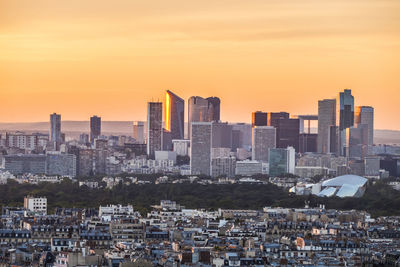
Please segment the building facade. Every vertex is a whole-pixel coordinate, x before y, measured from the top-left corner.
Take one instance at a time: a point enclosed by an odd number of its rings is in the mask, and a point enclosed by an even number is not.
[[[270,149],[269,152],[269,174],[271,177],[278,176],[289,173],[294,174],[295,172],[295,152],[294,148],[290,147],[289,147],[285,149],[283,148],[278,148]]]
[[[268,162],[269,153],[269,149],[277,147],[276,146],[276,128],[271,126],[257,126],[252,128],[252,160],[255,160],[263,162]]]
[[[184,139],[184,100],[172,92],[168,90],[166,91],[165,108],[165,129],[171,133],[171,139]]]
[[[204,175],[211,176],[211,162],[212,140],[212,122],[193,122],[192,125],[191,137],[190,162],[191,170],[191,174],[196,175]]]
[[[148,104],[147,127],[148,127],[147,134],[147,153],[150,157],[154,157],[154,153],[158,150],[162,150],[162,136],[163,132],[162,123],[162,102],[149,102]]]
[[[336,151],[331,151],[331,146],[332,140],[336,139],[336,135],[331,135],[335,132],[331,130],[336,124],[336,99],[327,99],[318,101],[318,126],[317,149],[318,153],[331,153]]]
[[[101,134],[101,117],[99,117],[95,115],[90,118],[90,141],[93,145],[95,139],[97,139]]]

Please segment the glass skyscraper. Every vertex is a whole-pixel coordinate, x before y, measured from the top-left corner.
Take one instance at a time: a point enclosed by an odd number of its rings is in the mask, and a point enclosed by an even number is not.
[[[184,139],[184,100],[167,89],[166,93],[165,106],[165,130],[171,132],[171,138],[174,139],[180,139],[180,140]]]

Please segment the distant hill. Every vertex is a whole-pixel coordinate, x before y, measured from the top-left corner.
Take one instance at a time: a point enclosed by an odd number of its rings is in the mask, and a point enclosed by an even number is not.
[[[0,123],[0,132],[12,131],[37,132],[42,132],[47,133],[49,130],[49,122],[33,122],[31,123]],[[132,127],[133,121],[102,121],[102,133],[105,135],[132,135],[133,129]],[[69,137],[77,137],[82,132],[89,133],[89,121],[62,121],[62,131]],[[396,144],[400,145],[400,131],[390,130],[375,130],[375,144]]]

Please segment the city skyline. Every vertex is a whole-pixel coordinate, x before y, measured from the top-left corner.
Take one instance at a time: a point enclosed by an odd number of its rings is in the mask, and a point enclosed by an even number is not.
[[[281,110],[277,112],[270,111],[266,112],[259,110],[253,110],[250,114],[248,119],[243,121],[237,120],[224,120],[222,119],[218,121],[225,121],[233,123],[241,123],[254,124],[254,114],[267,114],[280,114],[285,113],[293,119],[301,116],[318,115],[319,110],[318,106],[320,101],[330,100],[329,98],[327,99],[319,99],[316,104],[317,108],[315,113],[308,113],[310,114],[302,113],[296,114]],[[195,98],[199,98],[205,100],[212,99],[216,99],[220,102],[220,98],[216,96],[208,97],[207,99],[197,96],[192,96],[187,99],[181,99],[183,105],[188,105],[189,107],[184,109],[184,115],[183,120],[185,124],[189,123],[188,117],[190,108],[190,103],[191,99]],[[167,102],[168,97],[166,97],[164,101],[156,100],[156,102],[162,103],[163,108],[162,109],[163,123],[167,123],[168,117],[166,117],[168,109],[165,108],[169,105]],[[136,117],[126,120],[117,119],[115,120],[110,119],[108,120],[102,120],[104,121],[127,122],[139,122],[147,120],[147,113],[146,118],[142,118],[138,119]],[[70,119],[63,119],[62,121],[90,122],[91,122],[92,114],[88,118]],[[37,121],[0,121],[0,123],[41,123],[46,121],[39,120]],[[365,105],[356,101],[354,104],[355,107],[360,108],[369,108],[370,106]],[[312,125],[312,130],[316,132],[318,123]],[[374,127],[375,130],[398,130],[396,129],[387,129]],[[165,90],[165,95],[171,94],[177,96],[169,90]],[[150,102],[154,102],[154,98],[150,101],[144,102],[146,105]],[[355,91],[352,89],[341,89],[346,91]],[[218,110],[218,117],[220,111]],[[223,99],[222,101],[221,101],[223,106]],[[358,101],[359,96],[357,96]],[[57,113],[60,114],[60,112]],[[223,112],[220,113],[223,114]]]
[[[317,100],[336,97],[337,92],[345,88],[351,88],[358,102],[375,108],[376,128],[400,130],[394,114],[399,114],[400,91],[396,73],[398,68],[400,3],[394,0],[342,1],[288,1],[284,3],[268,1],[223,1],[216,5],[212,1],[187,2],[183,5],[180,1],[145,3],[134,1],[87,1],[83,4],[71,1],[18,1],[0,0],[2,12],[0,37],[0,54],[2,79],[0,83],[0,97],[7,100],[0,108],[0,122],[23,122],[46,121],[47,114],[54,111],[63,115],[64,120],[83,120],[98,112],[104,120],[145,120],[147,99],[164,99],[160,91],[167,87],[186,100],[193,95],[206,96],[215,95],[221,98],[221,120],[226,121],[250,121],[250,113],[256,110],[286,111],[292,114],[317,114]]]

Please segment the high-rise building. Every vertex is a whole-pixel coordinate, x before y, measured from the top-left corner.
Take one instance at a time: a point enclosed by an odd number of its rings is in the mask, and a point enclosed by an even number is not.
[[[162,150],[162,136],[163,132],[162,123],[162,102],[150,102],[148,103],[147,126],[148,130],[147,131],[147,153],[149,157],[154,157],[155,151]]]
[[[191,174],[196,175],[204,175],[211,176],[211,162],[212,140],[212,122],[193,122],[192,125],[191,138],[190,136],[191,141],[190,158]]]
[[[339,92],[339,93],[336,104],[337,104],[337,126],[339,126],[339,130],[341,131],[354,125],[354,97],[351,92],[351,89],[346,89],[342,92]]]
[[[173,150],[172,137],[172,133],[163,128],[162,135],[162,149],[160,150],[167,151],[171,151]]]
[[[213,113],[209,114],[209,120],[212,121],[216,122],[220,121],[220,99],[217,97],[208,97],[207,99],[209,103],[212,107],[212,112]]]
[[[172,139],[184,139],[184,100],[167,89],[166,93],[165,108],[165,129],[171,132]]]
[[[269,150],[269,174],[271,177],[278,176],[288,173],[294,174],[295,172],[295,152],[294,148],[290,147],[286,148],[274,148]]]
[[[278,127],[279,123],[280,120],[285,119],[289,119],[289,113],[285,112],[269,112],[268,115],[268,126]]]
[[[220,102],[219,98],[215,97],[210,97],[205,99],[201,97],[197,96],[191,96],[188,101],[188,136],[190,139],[191,133],[191,123],[196,122],[206,122],[219,121],[220,117]]]
[[[141,121],[136,121],[134,122],[133,123],[133,137],[136,141],[136,143],[143,144],[145,143],[145,122]]]
[[[61,115],[59,114],[54,113],[50,115],[50,140],[52,143],[55,149],[58,149],[62,141],[61,132]]]
[[[300,124],[300,120],[298,119],[284,118],[279,118],[269,121],[271,122],[270,126],[272,126],[276,128],[276,147],[279,148],[286,148],[290,146],[294,148],[297,151],[299,151],[299,146]]]
[[[352,94],[350,89],[345,89],[344,91],[339,93],[336,104],[337,104],[337,115],[336,119],[337,121],[336,125],[338,126],[338,149],[337,153],[342,156],[346,154],[346,129],[352,127],[354,124],[354,113],[355,109],[354,104],[354,98]]]
[[[355,119],[355,125],[363,124],[367,125],[368,131],[368,146],[372,146],[374,143],[374,108],[369,106],[357,106],[355,110],[355,116],[354,121]]]
[[[257,126],[252,128],[252,160],[255,160],[263,162],[268,162],[269,150],[269,149],[277,147],[276,146],[276,128],[275,128],[271,126]]]
[[[231,125],[227,123],[217,122],[213,122],[212,125],[212,147],[215,148],[227,148],[232,149],[232,125]]]
[[[241,123],[234,123],[236,124],[232,124],[232,131],[236,131],[237,132],[232,132],[232,145],[234,150],[236,150],[236,148],[242,148],[247,149],[249,152],[251,148],[251,138],[252,128],[251,124]]]
[[[101,117],[99,117],[95,115],[90,118],[90,142],[93,143],[94,143],[94,139],[98,138],[101,134]]]
[[[313,152],[317,152],[317,140],[318,136],[317,134],[305,133],[301,133],[299,137],[299,151],[300,153]]]
[[[318,101],[318,128],[317,149],[318,153],[331,153],[336,151],[331,151],[331,145],[332,141],[336,139],[336,133],[333,137],[332,134],[331,127],[336,125],[336,99],[327,99]]]
[[[350,158],[365,159],[363,158],[368,155],[368,125],[364,124],[358,124],[357,127],[351,127],[344,130],[345,132],[346,130],[345,156],[346,156]]]
[[[252,113],[252,127],[259,126],[268,126],[268,113],[266,112],[257,111]]]

